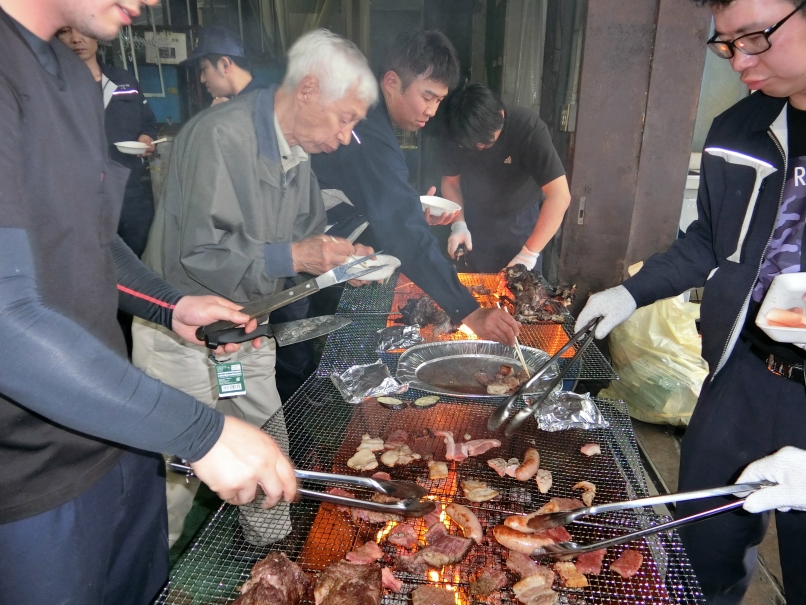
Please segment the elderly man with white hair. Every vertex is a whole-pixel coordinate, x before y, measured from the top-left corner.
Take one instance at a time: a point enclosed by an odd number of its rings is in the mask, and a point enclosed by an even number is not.
[[[352,129],[377,100],[377,83],[364,57],[352,43],[323,29],[304,34],[289,50],[287,75],[279,87],[255,91],[200,113],[186,124],[175,140],[164,188],[142,261],[184,294],[216,294],[241,305],[282,290],[285,280],[301,272],[318,275],[348,261],[350,254],[366,254],[373,250],[340,239],[323,236],[326,217],[320,190],[307,154],[327,153],[350,143]],[[133,362],[146,373],[188,393],[220,411],[260,427],[270,419],[269,430],[282,449],[287,450],[287,437],[275,380],[275,341],[247,343],[227,360],[242,362],[246,394],[229,398],[218,390],[215,362],[208,359],[209,351],[155,324],[141,321],[133,326]],[[285,503],[267,513],[254,503],[241,508],[240,522],[247,541],[260,546],[277,541],[291,530]],[[168,477],[169,543],[176,542],[199,483],[177,476]]]

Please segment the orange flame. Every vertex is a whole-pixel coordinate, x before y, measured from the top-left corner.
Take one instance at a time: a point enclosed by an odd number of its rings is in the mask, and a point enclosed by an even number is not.
[[[463,324],[459,326],[458,331],[463,333],[464,334],[470,339],[478,339],[478,337],[473,330],[466,325],[464,324]]]
[[[376,542],[380,543],[383,538],[390,533],[393,528],[399,523],[391,520],[386,523],[385,527],[377,532],[376,538]]]

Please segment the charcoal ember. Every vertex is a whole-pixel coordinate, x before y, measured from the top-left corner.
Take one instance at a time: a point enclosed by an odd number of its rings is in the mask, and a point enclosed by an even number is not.
[[[309,601],[312,595],[313,585],[308,575],[286,557],[284,553],[272,552],[253,566],[250,579],[241,588],[241,595],[234,603],[238,605],[295,605],[303,600]]]
[[[523,264],[517,264],[504,270],[507,286],[515,297],[514,304],[515,309],[514,318],[523,323],[551,322],[562,323],[566,316],[564,309],[572,302],[575,295],[575,286],[559,286],[555,288],[547,288],[542,285],[538,272],[528,270]]]
[[[316,605],[379,605],[382,597],[382,573],[379,564],[355,565],[346,561],[339,561],[326,567],[319,577],[314,592]]]
[[[453,324],[448,316],[433,300],[426,296],[410,298],[403,306],[397,308],[401,315],[402,322],[407,325],[418,325],[422,327],[433,324],[435,326],[434,333],[437,335],[451,333],[456,331],[459,328]]]
[[[508,580],[505,572],[499,569],[493,568],[485,568],[479,577],[469,585],[470,593],[477,596],[487,597],[495,591],[506,586]]]

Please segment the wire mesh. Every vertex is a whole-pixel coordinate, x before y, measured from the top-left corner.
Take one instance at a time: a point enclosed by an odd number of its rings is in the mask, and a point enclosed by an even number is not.
[[[630,420],[623,401],[595,400],[611,427],[592,431],[571,430],[554,433],[540,432],[533,423],[511,438],[499,436],[502,446],[459,463],[449,462],[449,477],[431,481],[424,459],[403,467],[375,469],[387,471],[396,479],[416,482],[429,490],[428,496],[441,506],[453,501],[468,505],[460,484],[467,479],[483,480],[501,495],[490,501],[470,505],[486,532],[509,515],[532,511],[552,497],[579,497],[573,486],[580,480],[592,481],[597,487],[596,502],[616,501],[648,495]],[[260,549],[244,542],[238,524],[238,509],[224,504],[189,552],[184,555],[157,603],[189,605],[227,603],[237,598],[237,589],[247,578],[252,564],[271,550],[281,550],[305,570],[316,574],[364,542],[377,540],[384,551],[382,564],[391,568],[399,555],[414,552],[390,544],[381,538],[397,521],[371,522],[354,518],[332,505],[305,501],[290,505],[293,531],[276,543]],[[292,459],[300,468],[355,475],[345,463],[355,452],[363,434],[385,438],[398,428],[408,432],[410,448],[423,456],[445,460],[445,443],[428,431],[452,430],[457,441],[488,436],[486,421],[496,402],[445,396],[433,408],[390,411],[371,399],[355,406],[344,402],[330,381],[312,376],[284,407]],[[554,585],[562,594],[561,602],[594,604],[615,603],[702,603],[698,585],[675,533],[630,543],[629,547],[641,552],[645,560],[638,574],[627,580],[608,570],[610,564],[626,546],[614,548],[607,552],[601,576],[589,576],[589,588],[570,590]],[[384,604],[409,603],[409,592],[426,583],[451,587],[459,605],[481,603],[469,593],[469,583],[485,564],[504,568],[505,551],[491,536],[472,548],[465,560],[422,576],[395,572],[404,583],[400,592],[385,591]],[[648,508],[593,517],[566,527],[576,542],[596,541],[665,521]],[[541,454],[541,467],[552,471],[554,482],[549,494],[540,494],[534,481],[522,483],[510,477],[500,477],[485,461],[494,457],[522,459],[526,447],[535,447]],[[578,450],[586,442],[599,442],[604,455],[587,458]],[[490,602],[515,603],[510,588],[498,592]],[[421,541],[425,528],[421,519],[403,521],[413,525]],[[369,499],[371,492],[343,485],[359,499]],[[452,535],[462,533],[447,517],[444,521]],[[422,394],[412,390],[401,397],[409,402]],[[306,489],[322,489],[321,483],[305,482]],[[271,420],[263,429],[272,433]]]
[[[401,350],[382,353],[376,351],[377,331],[387,326],[396,325],[395,320],[401,317],[395,311],[412,298],[425,296],[424,292],[404,276],[396,273],[385,285],[375,284],[360,288],[346,287],[336,314],[348,316],[353,321],[349,326],[330,335],[325,346],[317,374],[321,377],[329,376],[333,372],[341,373],[353,365],[369,364],[381,359],[394,375]],[[562,324],[547,322],[522,325],[519,339],[520,345],[534,347],[553,355],[565,344],[574,332],[575,318],[563,309],[565,320]],[[618,376],[599,350],[594,346],[587,349],[566,375],[566,380],[615,380]],[[461,273],[458,278],[466,287],[482,286],[491,294],[473,294],[478,302],[484,307],[494,307],[499,300],[493,293],[502,291],[505,286],[499,274],[477,274]],[[463,331],[436,336],[432,325],[420,329],[424,342],[472,339],[476,336]],[[570,348],[559,361],[561,368],[572,358],[576,349]]]

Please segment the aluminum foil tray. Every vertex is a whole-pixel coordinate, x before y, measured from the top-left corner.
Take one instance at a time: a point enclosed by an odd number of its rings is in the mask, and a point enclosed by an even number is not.
[[[503,364],[511,365],[516,372],[523,368],[514,349],[492,341],[475,340],[428,343],[414,346],[403,353],[398,361],[396,377],[400,382],[408,382],[411,388],[429,392],[467,397],[502,397],[498,395],[488,395],[486,388],[475,377],[476,372],[483,371],[492,378]],[[542,367],[551,356],[545,352],[531,347],[521,347],[522,352],[530,373]],[[541,379],[544,387],[558,374],[558,367],[556,361]],[[539,382],[528,392],[538,394],[545,391]],[[554,390],[561,390],[561,383]]]

